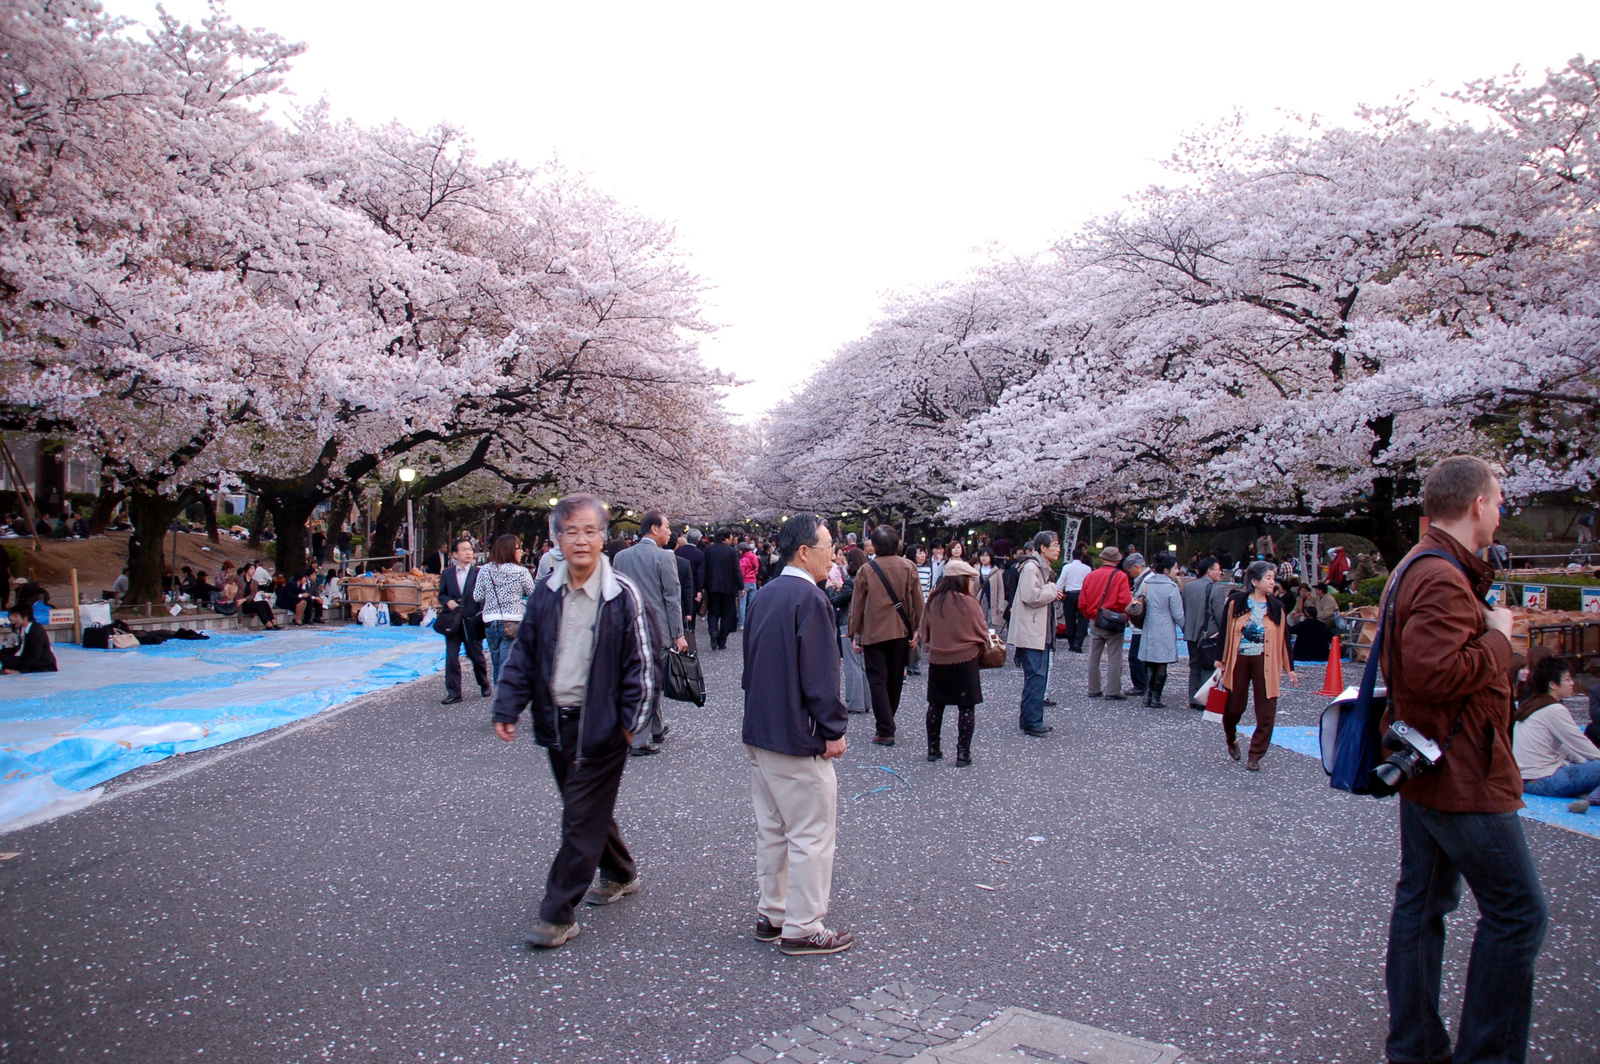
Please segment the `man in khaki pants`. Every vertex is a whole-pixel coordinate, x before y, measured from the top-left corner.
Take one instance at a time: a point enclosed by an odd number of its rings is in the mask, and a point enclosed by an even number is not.
[[[853,934],[826,928],[835,842],[837,787],[832,759],[844,754],[848,713],[839,696],[841,663],[833,606],[817,583],[827,575],[832,553],[831,534],[816,514],[801,514],[786,522],[777,540],[783,573],[755,593],[747,604],[742,685],[745,695],[743,738],[751,764],[752,794],[758,830],[757,871],[760,894],[755,937],[762,942],[780,941],[780,949],[788,955],[835,954],[851,947]]]

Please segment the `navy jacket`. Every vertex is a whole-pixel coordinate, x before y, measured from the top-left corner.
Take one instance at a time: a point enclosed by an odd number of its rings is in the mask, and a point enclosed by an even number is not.
[[[658,639],[654,637],[640,590],[603,560],[602,591],[593,632],[594,652],[580,721],[578,759],[611,740],[619,727],[637,733],[649,713],[657,679],[652,661]],[[524,708],[530,709],[536,743],[547,748],[561,749],[557,710],[550,691],[566,593],[567,562],[558,562],[547,579],[537,582],[496,686],[493,720],[515,724]]]
[[[840,652],[835,611],[827,595],[813,581],[781,574],[752,596],[747,604],[742,687],[745,692],[743,740],[746,744],[792,756],[816,756],[824,753],[826,741],[844,737],[849,715],[840,697]]]
[[[693,591],[697,593],[704,590],[706,585],[706,558],[704,553],[699,547],[686,542],[679,545],[675,551],[679,556],[688,560],[693,574]]]

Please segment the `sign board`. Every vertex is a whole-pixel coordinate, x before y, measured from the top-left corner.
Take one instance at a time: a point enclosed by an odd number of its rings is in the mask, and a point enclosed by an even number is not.
[[[1506,593],[1506,586],[1504,583],[1496,582],[1490,585],[1485,601],[1492,607],[1501,607],[1505,601]]]
[[[1595,614],[1600,615],[1600,588],[1582,588],[1581,593],[1581,611],[1586,614]]]
[[[1082,518],[1070,517],[1065,518],[1063,537],[1062,558],[1063,562],[1070,561],[1074,555],[1082,524]]]
[[[1528,584],[1523,586],[1522,606],[1526,609],[1548,610],[1548,595],[1547,588],[1543,585]]]
[[[1307,584],[1313,584],[1320,579],[1320,534],[1298,535],[1298,551],[1297,556],[1300,569],[1300,579]]]
[[[51,608],[50,613],[50,619],[49,623],[52,625],[61,624],[72,624],[74,618],[74,614],[72,608]]]

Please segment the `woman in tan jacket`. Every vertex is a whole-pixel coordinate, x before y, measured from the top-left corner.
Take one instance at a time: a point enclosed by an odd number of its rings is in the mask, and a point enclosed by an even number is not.
[[[929,762],[942,761],[941,736],[945,707],[953,703],[958,707],[957,768],[971,765],[971,742],[975,724],[975,706],[982,701],[978,654],[989,644],[990,632],[981,607],[973,592],[978,570],[958,559],[947,562],[944,574],[930,596],[920,626],[919,639],[929,650],[927,730]]]
[[[1237,729],[1253,687],[1256,725],[1251,739],[1246,769],[1257,771],[1271,741],[1282,674],[1287,673],[1292,683],[1299,684],[1286,643],[1284,607],[1276,595],[1275,567],[1267,561],[1256,561],[1247,569],[1244,582],[1247,591],[1233,593],[1226,603],[1222,669],[1218,686],[1229,694],[1222,721],[1229,755],[1236,761],[1242,756],[1237,743]]]

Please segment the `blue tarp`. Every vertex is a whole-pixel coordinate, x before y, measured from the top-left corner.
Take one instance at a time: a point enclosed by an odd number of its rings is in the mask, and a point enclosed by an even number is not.
[[[56,802],[64,813],[93,799],[70,797],[142,765],[263,732],[379,690],[439,671],[443,666],[442,640],[427,628],[350,626],[249,634],[212,634],[209,640],[171,640],[162,645],[119,651],[95,651],[67,645],[55,648],[60,672],[0,678],[0,828],[33,821]]]

